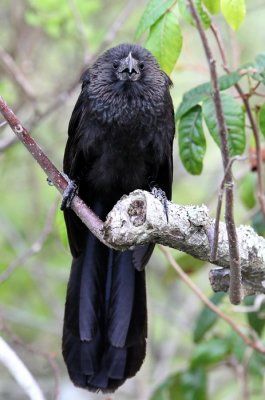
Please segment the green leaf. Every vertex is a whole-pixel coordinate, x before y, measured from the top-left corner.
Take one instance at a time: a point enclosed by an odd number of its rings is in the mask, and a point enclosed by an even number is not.
[[[137,28],[135,36],[137,40],[148,28],[149,28],[174,4],[176,0],[150,0],[141,18]]]
[[[196,343],[202,340],[207,332],[211,329],[218,320],[220,318],[214,312],[207,307],[205,306],[202,310],[197,319],[193,334],[193,339]],[[225,296],[226,294],[223,292],[217,292],[219,293],[214,293],[210,299],[210,301],[216,305],[220,303]]]
[[[204,9],[202,4],[202,0],[196,0],[195,2],[195,6],[202,22],[205,29],[209,28],[211,24],[211,19],[207,12]],[[179,11],[182,16],[187,22],[193,26],[195,26],[195,22],[190,11],[186,0],[179,0],[178,3]]]
[[[221,99],[224,115],[226,125],[228,133],[228,140],[229,150],[230,156],[240,155],[244,152],[246,140],[245,133],[245,116],[243,111],[241,107],[237,101],[231,96],[226,94],[221,94]],[[214,103],[212,97],[210,97],[203,101],[203,114],[208,128],[211,135],[220,148],[220,139],[215,110]]]
[[[206,367],[217,363],[225,359],[230,352],[230,343],[224,339],[218,338],[214,338],[210,340],[203,342],[196,346],[193,352],[191,362],[191,367],[194,368]]]
[[[202,112],[201,107],[198,105],[193,108],[180,119],[178,130],[179,150],[181,160],[185,168],[192,174],[197,175],[201,173],[203,166],[203,160],[205,153],[206,147],[206,143],[204,134],[202,126]]]
[[[202,0],[204,4],[207,8],[211,14],[218,14],[220,11],[220,0]]]
[[[249,325],[255,330],[259,337],[260,336],[261,336],[265,326],[265,319],[264,317],[265,305],[264,303],[259,307],[258,311],[247,312],[246,314],[248,321]],[[253,306],[255,302],[256,296],[249,296],[244,299],[244,305],[249,306]]]
[[[221,10],[226,20],[233,30],[237,30],[240,26],[244,20],[246,13],[246,11],[245,0],[221,0]]]
[[[145,45],[157,59],[161,67],[167,74],[171,73],[175,65],[180,53],[182,45],[182,35],[180,27],[178,23],[175,15],[171,12],[166,12],[161,18],[157,20],[155,24],[151,27],[149,36]]]
[[[244,177],[240,183],[239,191],[240,197],[242,202],[246,208],[251,209],[255,207],[256,203],[256,196],[255,196],[257,188],[257,174],[250,171]]]
[[[167,378],[162,385],[160,385],[156,391],[152,395],[150,400],[175,400],[179,399],[184,400],[207,400],[207,379],[205,370],[202,366],[198,369],[188,370],[187,371],[179,372]]]
[[[260,130],[264,137],[265,137],[265,102],[260,109],[259,114],[259,124]]]
[[[202,4],[202,0],[195,0],[195,5],[197,9],[197,11],[200,17],[202,22],[205,29],[209,28],[211,24],[211,19],[207,12],[204,9]]]
[[[190,90],[184,94],[183,99],[178,108],[176,112],[175,118],[178,119],[193,107],[204,99],[212,94],[212,86],[210,82],[204,83]],[[229,74],[224,75],[219,78],[219,89],[222,91],[227,89],[231,87],[237,83],[241,79],[243,75],[238,72],[239,71],[235,71]]]
[[[261,211],[258,211],[251,219],[251,225],[254,229],[258,235],[265,237],[265,226],[264,217]]]

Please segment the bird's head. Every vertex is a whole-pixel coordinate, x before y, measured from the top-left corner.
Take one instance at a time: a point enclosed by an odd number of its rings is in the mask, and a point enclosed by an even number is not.
[[[171,82],[167,75],[161,70],[154,56],[146,49],[138,45],[124,43],[112,48],[108,50],[99,57],[91,68],[84,73],[83,80],[89,82],[91,89],[95,93],[99,93],[104,89],[104,94],[111,91],[120,93],[128,90],[135,93],[139,92],[143,93],[151,88],[164,88],[169,86]]]
[[[144,70],[145,65],[144,61],[138,59],[133,57],[132,52],[133,51],[129,51],[128,55],[126,57],[119,59],[116,60],[112,63],[115,70],[117,79],[121,80],[122,81],[135,81],[139,79],[143,70]]]

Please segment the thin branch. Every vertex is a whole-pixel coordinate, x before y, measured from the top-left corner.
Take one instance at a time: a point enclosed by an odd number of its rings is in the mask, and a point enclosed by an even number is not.
[[[31,99],[35,99],[35,93],[31,85],[23,73],[17,65],[14,60],[4,49],[0,47],[0,62],[4,67],[9,74],[14,80],[22,91]]]
[[[246,157],[234,156],[236,157],[234,157],[230,159],[227,167],[222,180],[219,191],[218,198],[216,213],[215,223],[213,239],[211,245],[211,256],[210,260],[212,261],[216,260],[217,256],[218,247],[219,227],[221,212],[223,195],[225,187],[227,174],[231,168],[233,163],[236,161],[241,161],[246,159]]]
[[[265,348],[262,343],[257,342],[259,341],[254,341],[247,336],[247,335],[243,333],[234,320],[225,314],[208,299],[205,295],[194,283],[189,277],[181,268],[177,263],[171,253],[169,249],[163,246],[159,245],[159,248],[165,256],[169,263],[175,270],[181,279],[194,293],[204,304],[223,320],[238,334],[245,343],[246,345],[263,354],[265,354]]]
[[[107,32],[97,51],[97,54],[101,53],[104,50],[113,42],[117,34],[124,25],[124,21],[126,21],[131,14],[133,9],[137,4],[138,3],[133,0],[128,0],[128,1],[126,5],[116,19]]]
[[[54,389],[53,400],[57,400],[59,396],[59,382],[60,374],[58,366],[55,359],[55,355],[52,353],[43,351],[29,344],[24,342],[21,338],[14,333],[6,323],[2,316],[1,316],[0,320],[1,330],[6,333],[12,342],[20,346],[24,349],[33,354],[37,355],[46,359],[49,364],[54,376],[55,383],[54,385]]]
[[[49,210],[46,219],[45,225],[42,231],[37,240],[35,240],[33,244],[22,254],[10,264],[7,268],[0,276],[0,284],[7,280],[16,269],[22,265],[33,255],[37,253],[42,249],[43,245],[50,233],[52,229],[55,213],[59,202],[55,202]]]
[[[221,151],[223,163],[223,168],[226,173],[226,192],[225,215],[225,219],[229,240],[230,264],[230,283],[229,296],[232,304],[240,304],[242,297],[241,273],[240,266],[240,260],[235,223],[234,224],[233,205],[234,200],[233,185],[234,187],[231,169],[227,170],[229,163],[229,151],[227,137],[228,136],[222,106],[215,63],[214,59],[199,16],[192,0],[187,0],[193,17],[196,23],[197,28],[202,41],[208,63],[213,89],[213,98],[221,143]]]
[[[21,388],[27,395],[31,400],[45,400],[44,396],[40,389],[40,388],[32,375],[21,360],[17,355],[5,341],[0,336],[0,361],[10,372]]]
[[[246,96],[238,83],[236,83],[235,87],[239,95],[242,100],[245,107],[254,137],[256,147],[257,159],[258,188],[258,198],[263,216],[265,217],[265,207],[264,184],[264,180],[263,165],[260,138],[257,125],[253,116],[253,114],[250,106],[248,97]],[[219,49],[223,64],[224,69],[227,73],[231,72],[227,62],[226,55],[224,47],[221,36],[217,27],[212,24],[211,27],[214,36]],[[258,82],[254,89],[255,90],[259,86],[260,82]]]
[[[46,155],[30,135],[13,112],[7,105],[0,95],[0,111],[10,126],[13,131],[35,159],[46,174],[49,179],[62,195],[68,185],[68,183],[66,179],[48,158]],[[87,205],[83,202],[81,198],[76,195],[73,199],[71,206],[73,210],[96,237],[104,243],[101,232],[103,224],[102,222]]]

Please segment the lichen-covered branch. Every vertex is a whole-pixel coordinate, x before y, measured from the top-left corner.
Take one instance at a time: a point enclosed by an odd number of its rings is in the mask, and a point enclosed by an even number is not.
[[[145,191],[136,190],[128,196],[124,196],[114,207],[108,216],[103,228],[104,239],[116,248],[121,250],[150,242],[159,243],[182,251],[202,260],[210,261],[211,251],[209,244],[214,231],[214,219],[210,218],[207,206],[183,206],[169,202],[168,217],[168,223],[162,204],[151,194]],[[241,264],[243,292],[244,296],[257,293],[265,293],[265,239],[257,235],[250,226],[240,226],[237,231]],[[210,271],[210,280],[214,291],[229,291],[230,262],[229,247],[225,223],[220,222],[220,226],[217,257],[213,264],[223,267]]]

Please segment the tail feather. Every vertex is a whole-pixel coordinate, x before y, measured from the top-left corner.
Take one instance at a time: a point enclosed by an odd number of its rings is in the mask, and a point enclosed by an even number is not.
[[[115,390],[129,377],[134,376],[141,366],[145,356],[146,348],[147,322],[145,280],[145,271],[136,270],[134,263],[135,255],[133,251],[118,252],[108,248],[98,241],[92,234],[88,233],[84,252],[77,258],[73,260],[67,293],[64,322],[63,337],[63,354],[70,377],[75,385],[94,391],[111,392]]]

